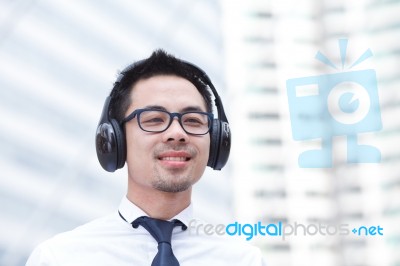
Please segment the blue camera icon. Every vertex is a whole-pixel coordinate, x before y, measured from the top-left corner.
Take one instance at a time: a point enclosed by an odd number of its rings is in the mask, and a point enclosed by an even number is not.
[[[347,163],[379,163],[381,159],[381,153],[377,148],[369,145],[361,145],[357,143],[357,135],[361,133],[379,131],[382,127],[376,76],[375,70],[369,69],[365,70],[353,71],[290,79],[286,82],[293,139],[302,141],[321,139],[321,149],[306,151],[299,155],[298,163],[301,168],[317,168],[332,167],[332,137],[337,136],[347,136]]]

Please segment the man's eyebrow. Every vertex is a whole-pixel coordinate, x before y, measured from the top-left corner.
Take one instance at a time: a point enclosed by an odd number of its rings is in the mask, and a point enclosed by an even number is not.
[[[199,106],[188,106],[184,108],[179,110],[179,112],[199,112],[204,112],[204,110]],[[150,105],[143,107],[146,109],[150,109],[163,111],[167,111],[168,110],[164,107],[159,105]]]
[[[145,106],[144,109],[151,109],[156,110],[167,111],[167,109],[165,107],[157,105],[147,105],[149,106]]]
[[[190,106],[186,107],[180,110],[182,112],[190,112],[195,111],[195,112],[199,111],[200,112],[204,112],[204,110],[199,106]]]

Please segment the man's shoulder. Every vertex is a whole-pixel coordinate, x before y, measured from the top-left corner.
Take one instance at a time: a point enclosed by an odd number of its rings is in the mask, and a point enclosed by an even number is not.
[[[58,246],[71,245],[75,242],[84,243],[90,241],[95,238],[100,238],[114,235],[124,230],[127,224],[120,219],[117,214],[113,214],[115,213],[99,218],[95,219],[91,221],[76,227],[77,228],[57,234],[45,241],[40,245],[45,246],[49,246],[54,247]]]
[[[196,250],[204,254],[211,258],[223,258],[233,264],[230,265],[238,265],[238,263],[243,263],[240,265],[262,265],[262,254],[260,249],[252,241],[248,241],[244,238],[240,236],[232,236],[227,233],[225,224],[211,224],[198,219],[194,219],[189,222],[185,237],[182,236],[182,242],[186,245],[190,244],[196,246]]]
[[[250,254],[254,254],[259,252],[259,248],[251,242],[239,237],[232,236],[226,235],[202,235],[200,242],[205,243],[210,247],[216,250],[221,249],[229,253],[233,253],[240,254],[245,253]]]
[[[238,238],[227,236],[223,236],[215,235],[211,236],[207,235],[202,235],[204,236],[199,237],[197,241],[193,239],[195,243],[191,244],[197,247],[195,249],[201,254],[206,254],[207,259],[210,259],[210,263],[213,261],[218,261],[222,260],[228,265],[265,265],[262,253],[259,247],[245,240]]]
[[[95,219],[85,224],[79,226],[69,231],[60,233],[44,241],[33,250],[26,265],[45,265],[55,264],[55,258],[60,258],[64,259],[71,254],[75,254],[79,255],[82,251],[89,247],[95,247],[102,244],[103,241],[98,241],[99,238],[106,238],[106,236],[114,234],[115,232],[124,228],[123,224],[121,225],[118,219],[118,214],[110,214],[110,215]]]
[[[103,217],[97,218],[88,222],[78,226],[73,229],[56,235],[56,236],[52,237],[56,239],[59,238],[74,237],[85,236],[89,237],[93,235],[105,234],[114,233],[121,230],[125,228],[126,223],[119,217],[117,213],[113,213]]]

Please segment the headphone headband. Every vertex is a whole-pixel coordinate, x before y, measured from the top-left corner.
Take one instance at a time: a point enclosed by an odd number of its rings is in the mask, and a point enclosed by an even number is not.
[[[194,64],[183,60],[179,60],[183,63],[197,70],[202,76],[201,79],[207,81],[204,83],[208,85],[208,86],[211,90],[215,98],[215,104],[217,108],[218,117],[219,119],[228,123],[227,117],[226,117],[222,102],[220,97],[217,91],[208,75],[200,68]]]

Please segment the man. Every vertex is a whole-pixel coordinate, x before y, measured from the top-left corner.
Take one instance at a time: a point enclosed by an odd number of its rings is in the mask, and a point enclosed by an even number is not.
[[[201,177],[207,165],[215,169],[221,169],[229,157],[230,139],[229,129],[220,99],[207,75],[194,65],[178,59],[158,49],[147,59],[138,62],[125,69],[117,80],[104,108],[97,132],[96,146],[100,163],[108,171],[114,171],[127,163],[128,177],[128,190],[119,207],[118,211],[107,217],[99,219],[68,232],[60,234],[45,242],[35,249],[26,265],[141,265],[189,266],[220,265],[263,265],[262,257],[259,250],[250,245],[220,236],[189,232],[193,225],[201,222],[193,218],[191,200],[192,187]],[[211,96],[208,87],[212,89],[215,95],[218,111],[218,119],[213,119]]]

